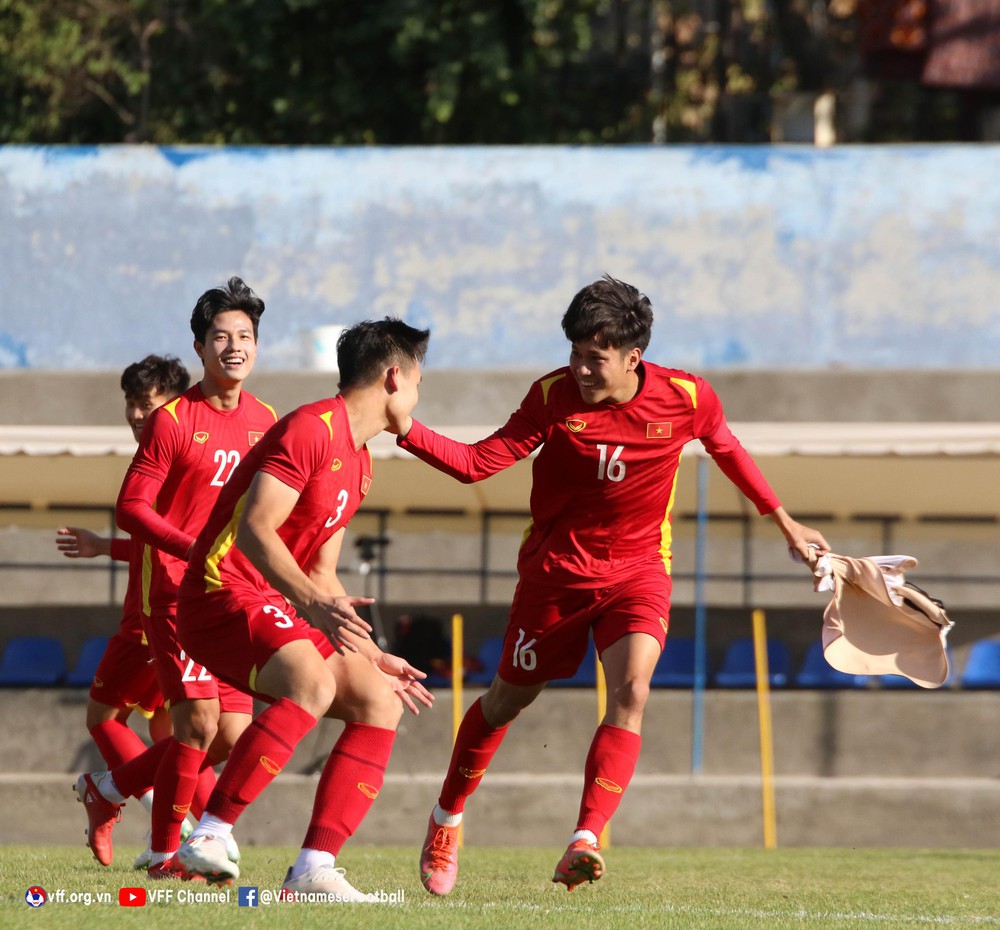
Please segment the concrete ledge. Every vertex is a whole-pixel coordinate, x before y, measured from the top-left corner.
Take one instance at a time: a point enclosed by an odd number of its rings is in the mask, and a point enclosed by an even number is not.
[[[775,779],[779,846],[806,846],[995,848],[995,825],[1000,819],[1000,781],[985,779],[936,779],[822,778],[785,776]],[[662,846],[762,846],[761,779],[743,776],[701,776],[637,775],[613,823],[612,842],[621,845]],[[574,826],[581,785],[579,775],[490,774],[469,806],[465,833],[467,843],[482,846],[562,846]],[[0,774],[0,806],[6,812],[0,832],[2,843],[82,844],[87,820],[71,789],[73,777],[61,774]],[[389,775],[378,800],[352,843],[419,846],[440,784],[441,773]],[[247,811],[237,827],[241,845],[300,845],[307,826],[318,776],[281,775]],[[120,844],[140,845],[149,820],[135,802],[128,804],[115,836]]]

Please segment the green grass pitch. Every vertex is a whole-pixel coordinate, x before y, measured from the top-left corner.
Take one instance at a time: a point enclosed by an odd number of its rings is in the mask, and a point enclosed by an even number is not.
[[[402,903],[365,905],[274,904],[252,908],[237,905],[238,885],[277,890],[295,851],[282,847],[245,847],[241,878],[232,888],[229,902],[181,902],[180,892],[205,891],[205,886],[174,882],[149,882],[128,867],[138,849],[121,847],[111,868],[98,867],[85,848],[0,846],[0,927],[85,930],[126,925],[150,930],[188,926],[227,930],[250,927],[362,930],[550,930],[596,928],[600,930],[746,930],[750,928],[824,930],[1000,927],[1000,850],[642,848],[615,846],[606,851],[608,873],[602,880],[568,893],[548,880],[562,849],[468,847],[461,852],[462,871],[454,893],[437,899],[424,892],[417,877],[415,848],[349,846],[339,860],[355,887],[402,897]],[[170,889],[174,898],[140,907],[119,906],[119,888],[144,885],[152,895]],[[32,909],[24,901],[25,890],[38,884],[51,896],[48,904]],[[65,899],[92,894],[92,904],[54,900],[61,890]]]

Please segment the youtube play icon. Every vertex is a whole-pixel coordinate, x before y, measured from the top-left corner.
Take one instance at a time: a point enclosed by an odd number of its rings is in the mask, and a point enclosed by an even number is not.
[[[118,901],[120,906],[129,907],[145,906],[147,902],[147,892],[145,888],[139,887],[128,887],[119,889]]]

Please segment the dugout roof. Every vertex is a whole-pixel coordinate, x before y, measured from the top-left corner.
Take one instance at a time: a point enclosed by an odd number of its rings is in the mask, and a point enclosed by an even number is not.
[[[755,458],[788,509],[796,516],[820,513],[845,516],[860,514],[994,516],[1000,513],[1000,483],[997,479],[1000,454],[1000,423],[887,423],[733,422],[732,429]],[[16,426],[0,426],[0,501],[6,504],[112,504],[135,446],[126,426]],[[530,465],[524,462],[483,482],[466,486],[435,471],[398,448],[390,435],[382,433],[369,444],[376,462],[375,480],[365,508],[391,510],[526,511],[530,485]],[[750,505],[716,468],[710,469],[709,510],[714,514],[743,514]],[[695,510],[694,461],[705,452],[697,441],[686,448],[677,500],[678,513]],[[490,434],[495,426],[440,426],[441,433],[469,442]]]

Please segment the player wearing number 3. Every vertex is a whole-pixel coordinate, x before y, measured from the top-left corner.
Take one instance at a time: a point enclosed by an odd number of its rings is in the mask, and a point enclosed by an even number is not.
[[[671,516],[678,465],[684,444],[698,438],[727,476],[783,533],[789,545],[806,556],[810,542],[827,551],[822,535],[790,518],[750,457],[729,430],[718,397],[704,378],[644,361],[653,319],[649,300],[632,286],[607,277],[579,291],[561,320],[571,345],[570,364],[537,380],[508,422],[491,436],[470,446],[445,438],[408,417],[390,426],[401,446],[433,466],[465,482],[483,479],[534,452],[531,519],[518,555],[518,578],[498,672],[487,692],[469,709],[461,725],[438,803],[431,816],[420,865],[422,883],[433,894],[448,894],[457,879],[457,830],[466,800],[479,784],[513,719],[538,696],[549,680],[571,676],[583,659],[591,633],[606,674],[609,708],[590,746],[577,827],[552,879],[568,887],[600,878],[605,868],[597,840],[627,789],[639,754],[641,725],[652,673],[665,643],[670,609]]]
[[[187,651],[219,679],[249,690],[270,704],[241,735],[194,831],[177,855],[188,871],[214,882],[230,882],[240,871],[227,857],[225,840],[237,819],[289,760],[298,744],[323,715],[346,722],[321,774],[305,842],[283,885],[284,898],[320,892],[339,902],[370,900],[351,886],[334,860],[379,793],[404,704],[416,713],[415,699],[430,707],[433,698],[416,679],[426,677],[400,658],[382,653],[369,637],[370,627],[354,610],[372,598],[348,596],[336,573],[346,527],[372,484],[372,461],[366,442],[415,406],[428,333],[394,320],[359,323],[344,332],[338,342],[340,394],[299,408],[278,422],[236,469],[197,540],[180,591],[177,627]]]

